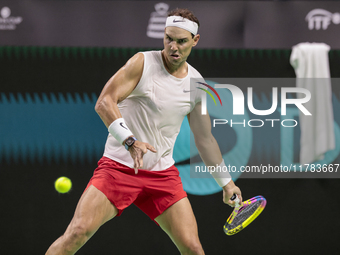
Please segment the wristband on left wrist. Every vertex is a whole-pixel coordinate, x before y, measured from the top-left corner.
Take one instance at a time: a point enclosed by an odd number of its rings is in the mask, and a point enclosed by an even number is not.
[[[226,172],[223,171],[223,169],[227,169],[227,168],[223,159],[221,163],[218,168],[219,169],[222,171],[210,171],[210,173],[213,177],[219,186],[222,187],[226,186],[232,179],[230,173],[228,171]]]

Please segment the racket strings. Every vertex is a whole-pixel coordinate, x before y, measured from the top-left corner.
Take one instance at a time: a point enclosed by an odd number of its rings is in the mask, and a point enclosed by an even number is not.
[[[230,224],[229,223],[226,228],[231,229],[235,228],[240,225],[245,221],[252,215],[254,214],[260,205],[261,205],[262,201],[257,201],[243,208],[239,208],[241,209]]]

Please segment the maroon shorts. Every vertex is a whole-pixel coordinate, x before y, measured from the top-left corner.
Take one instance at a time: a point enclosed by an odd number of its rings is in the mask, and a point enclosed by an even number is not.
[[[86,188],[87,189],[91,184],[104,193],[109,200],[118,208],[118,216],[122,213],[124,209],[133,203],[153,220],[162,213],[169,207],[187,195],[183,188],[178,169],[174,166],[161,171],[138,170],[138,174],[135,174],[134,169],[128,167],[120,163],[103,156],[98,163],[98,166],[95,170],[93,176],[90,180]]]

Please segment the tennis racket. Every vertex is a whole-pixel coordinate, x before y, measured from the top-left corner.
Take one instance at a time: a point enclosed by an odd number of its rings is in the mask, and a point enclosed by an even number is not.
[[[232,201],[235,201],[235,207],[233,211],[227,220],[224,226],[224,232],[228,235],[233,235],[239,232],[249,225],[253,221],[254,221],[259,214],[263,211],[266,205],[266,199],[261,196],[257,196],[243,202],[239,205],[239,198],[234,194],[231,198]]]

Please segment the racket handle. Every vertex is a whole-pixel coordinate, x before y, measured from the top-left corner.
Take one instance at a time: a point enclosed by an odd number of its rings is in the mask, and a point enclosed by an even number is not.
[[[235,202],[235,207],[239,207],[240,205],[240,201],[237,195],[235,194],[233,194],[233,195],[230,199]]]

